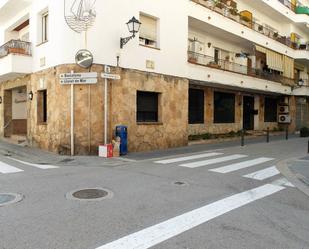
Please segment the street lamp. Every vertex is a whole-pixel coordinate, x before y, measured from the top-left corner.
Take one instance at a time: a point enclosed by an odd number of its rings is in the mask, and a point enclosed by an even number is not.
[[[126,23],[128,27],[129,32],[133,34],[132,35],[128,37],[120,39],[120,48],[122,49],[124,45],[130,41],[131,39],[135,38],[135,34],[139,32],[140,27],[142,23],[133,16],[129,21],[129,22]]]
[[[33,98],[33,92],[31,90],[28,94],[29,101],[30,99],[32,102]]]

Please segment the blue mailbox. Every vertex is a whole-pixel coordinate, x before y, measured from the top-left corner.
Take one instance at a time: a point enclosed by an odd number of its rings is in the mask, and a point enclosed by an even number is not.
[[[116,126],[116,136],[120,137],[120,155],[126,155],[128,152],[128,145],[127,130],[127,126],[125,126],[119,125],[121,126]]]

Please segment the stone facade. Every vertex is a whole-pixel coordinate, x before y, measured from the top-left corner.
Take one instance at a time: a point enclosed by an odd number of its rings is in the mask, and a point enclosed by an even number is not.
[[[108,111],[108,141],[110,142],[114,137],[115,125],[128,125],[128,145],[129,151],[145,151],[186,145],[188,141],[188,114],[187,110],[188,102],[188,81],[185,79],[133,70],[117,68],[112,68],[112,72],[121,75],[121,81],[108,81]],[[71,99],[71,87],[67,85],[61,85],[59,81],[60,74],[71,72],[96,72],[100,75],[104,69],[103,65],[93,65],[89,70],[84,70],[77,66],[73,65],[62,65],[35,73],[22,79],[2,83],[0,88],[5,104],[0,106],[1,116],[2,135],[10,136],[13,126],[8,126],[5,133],[3,128],[5,123],[11,119],[11,91],[5,90],[27,85],[27,93],[33,91],[33,101],[27,100],[27,138],[30,145],[39,147],[46,150],[66,154],[70,153]],[[98,145],[103,144],[104,134],[104,79],[98,76],[98,83],[91,85],[74,85],[74,127],[75,153],[80,155],[97,153]],[[137,91],[153,91],[159,93],[159,123],[136,123],[136,95]],[[40,104],[38,95],[41,90],[47,91],[47,122],[41,122]]]
[[[204,133],[217,134],[222,134],[227,133],[232,131],[237,132],[243,128],[243,96],[249,95],[255,98],[256,103],[255,104],[255,108],[258,112],[255,117],[254,124],[254,129],[259,131],[264,130],[268,128],[271,130],[280,128],[285,129],[286,125],[281,125],[276,122],[264,122],[264,107],[265,95],[261,94],[250,94],[244,93],[223,89],[217,89],[209,87],[205,87],[192,85],[191,88],[200,89],[204,90],[204,124],[189,124],[189,135],[206,134]],[[226,124],[218,124],[214,123],[214,91],[229,92],[235,94],[235,122]],[[294,97],[290,97],[290,114],[292,118],[292,122],[289,126],[290,131],[295,131],[295,124],[296,106]]]
[[[128,148],[130,152],[155,150],[188,145],[188,135],[208,133],[219,134],[241,130],[243,126],[243,96],[248,95],[237,91],[209,87],[195,86],[190,87],[204,89],[204,110],[205,124],[188,125],[188,102],[189,80],[160,74],[143,72],[136,70],[120,68],[112,68],[112,73],[121,75],[121,80],[112,81],[108,79],[108,143],[115,137],[115,126],[120,125],[128,126]],[[76,72],[96,72],[100,75],[104,69],[104,65],[94,65],[86,71],[74,64],[62,65],[44,70],[22,78],[0,84],[0,90],[3,101],[0,110],[1,117],[0,122],[2,136],[10,137],[15,129],[24,133],[26,128],[29,145],[36,146],[51,151],[66,154],[70,154],[71,138],[70,128],[71,124],[71,87],[67,85],[61,85],[59,78],[61,73]],[[103,143],[104,137],[104,79],[99,76],[97,84],[74,86],[74,126],[75,154],[83,155],[88,154],[97,154],[98,146]],[[214,124],[214,91],[230,92],[235,94],[235,122],[231,124]],[[158,122],[137,122],[137,91],[158,93]],[[28,94],[31,90],[34,96],[32,100],[27,100],[27,122],[23,121],[9,122],[12,118],[12,89],[26,86]],[[256,130],[261,130],[278,128],[278,123],[264,123],[264,94],[247,94],[258,100],[254,106],[258,111],[254,121]],[[39,95],[43,91],[47,92],[47,122],[42,122],[41,105]],[[296,102],[294,97],[290,97],[290,111],[293,122],[289,127],[292,132],[295,128]]]

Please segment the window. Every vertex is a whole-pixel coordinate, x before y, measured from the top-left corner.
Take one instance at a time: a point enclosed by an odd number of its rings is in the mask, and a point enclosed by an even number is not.
[[[158,122],[158,100],[159,94],[154,92],[149,92],[137,91],[137,122]]]
[[[226,93],[218,92],[214,92],[214,123],[234,123],[235,121],[235,94]]]
[[[41,29],[42,27],[41,31],[42,30],[41,32],[42,36],[41,42],[43,43],[48,41],[48,12],[44,12],[46,13],[42,14],[42,19],[41,21],[42,25]]]
[[[140,21],[142,24],[140,29],[139,36],[140,44],[143,45],[157,48],[158,46],[158,39],[157,35],[158,25],[158,19],[149,16],[144,14],[140,14]]]
[[[39,92],[38,90],[37,103],[37,115],[38,123],[47,123],[47,90],[40,90]]]
[[[189,89],[189,124],[200,124],[204,123],[204,92],[203,90],[195,89]]]
[[[277,99],[275,98],[271,98],[265,97],[264,110],[264,122],[277,122]]]

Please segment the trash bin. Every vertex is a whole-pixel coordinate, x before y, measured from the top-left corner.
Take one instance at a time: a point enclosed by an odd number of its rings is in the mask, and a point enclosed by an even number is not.
[[[120,155],[126,155],[128,151],[128,147],[127,134],[127,126],[119,125],[121,126],[116,126],[116,137],[120,137]]]

